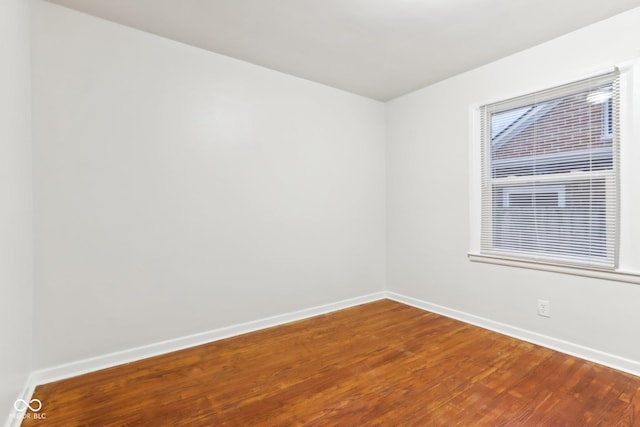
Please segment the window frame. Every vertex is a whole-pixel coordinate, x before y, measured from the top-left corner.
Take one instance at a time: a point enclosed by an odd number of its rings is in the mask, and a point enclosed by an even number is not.
[[[633,184],[640,181],[640,145],[634,143],[640,137],[640,121],[634,120],[640,113],[640,58],[627,61],[615,65],[620,72],[620,123],[619,127],[620,147],[620,184],[618,188],[620,204],[618,267],[614,270],[606,270],[592,267],[560,264],[547,260],[524,260],[480,253],[482,184],[481,160],[482,156],[480,145],[481,115],[480,107],[504,99],[508,99],[602,74],[613,70],[613,67],[605,68],[585,73],[568,70],[555,74],[555,78],[530,75],[528,87],[524,86],[516,81],[488,88],[495,93],[490,97],[483,94],[477,101],[468,105],[469,119],[468,133],[469,149],[468,165],[469,199],[469,248],[467,255],[470,262],[514,268],[519,268],[636,284],[640,284],[640,259],[637,255],[640,250],[640,227],[636,218],[640,218],[640,198]]]
[[[563,265],[579,265],[612,270],[617,268],[619,203],[616,190],[619,170],[618,117],[619,71],[615,69],[611,72],[490,104],[481,107],[482,120],[480,132],[482,148],[482,229],[481,253],[506,257],[518,260],[524,259],[543,260]],[[597,98],[602,96],[601,87],[610,87],[613,100],[613,135],[609,152],[612,159],[610,169],[596,170],[589,163],[589,170],[571,170],[570,174],[563,171],[546,173],[534,169],[514,175],[496,176],[493,155],[496,143],[501,147],[511,139],[502,140],[501,135],[493,136],[493,116],[516,109],[529,108],[531,112],[540,109],[545,111],[540,114],[532,114],[519,125],[525,128],[535,124],[538,117],[545,117],[567,99],[572,100],[577,95],[587,92],[586,106],[591,102],[590,98],[593,94]],[[584,181],[592,182],[601,179],[605,184],[605,202],[604,238],[592,240],[593,233],[597,233],[597,228],[590,228],[586,236],[591,243],[587,252],[582,251],[583,246],[573,233],[561,226],[549,241],[548,229],[554,226],[551,220],[545,222],[540,233],[531,233],[529,228],[505,232],[499,223],[502,216],[496,217],[496,211],[503,211],[505,207],[497,203],[494,192],[496,188],[504,188],[514,185],[532,186],[567,185]],[[549,166],[564,165],[573,152],[547,154]],[[527,214],[532,219],[537,218],[538,210],[532,207]],[[589,227],[598,227],[590,224],[594,217],[588,216]],[[530,236],[522,241],[523,232]],[[565,110],[558,110],[558,114],[565,114]],[[561,125],[557,125],[558,131],[562,132]],[[563,234],[568,237],[564,240],[560,238]],[[592,198],[594,193],[589,193],[588,198]]]

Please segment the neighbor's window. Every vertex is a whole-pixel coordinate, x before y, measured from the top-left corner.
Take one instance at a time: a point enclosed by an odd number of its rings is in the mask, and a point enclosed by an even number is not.
[[[481,253],[519,259],[614,269],[617,261],[618,199],[617,195],[619,146],[617,133],[618,102],[618,73],[617,72],[481,107],[482,175],[482,216]]]

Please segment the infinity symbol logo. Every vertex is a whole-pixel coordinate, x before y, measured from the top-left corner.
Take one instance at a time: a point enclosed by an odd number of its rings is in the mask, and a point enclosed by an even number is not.
[[[28,407],[32,412],[39,412],[42,408],[42,402],[38,399],[33,399],[28,402],[23,399],[17,399],[14,403],[14,408],[19,412],[25,411]],[[35,404],[32,407],[31,404]]]

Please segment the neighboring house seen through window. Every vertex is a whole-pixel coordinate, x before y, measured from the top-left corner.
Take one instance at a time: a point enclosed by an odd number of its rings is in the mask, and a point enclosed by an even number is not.
[[[617,135],[618,85],[617,72],[482,107],[481,139],[482,143],[482,214],[481,253],[517,259],[529,259],[554,263],[615,269],[617,260],[618,203],[617,193],[619,148]]]

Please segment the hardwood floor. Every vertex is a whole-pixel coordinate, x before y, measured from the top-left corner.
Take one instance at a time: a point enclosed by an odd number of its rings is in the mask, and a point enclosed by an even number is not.
[[[34,397],[42,401],[41,413],[47,419],[24,419],[23,426],[361,426],[578,426],[587,425],[640,426],[640,378],[395,302],[382,300],[329,314],[36,387]]]

